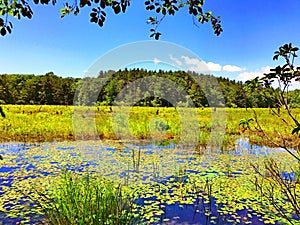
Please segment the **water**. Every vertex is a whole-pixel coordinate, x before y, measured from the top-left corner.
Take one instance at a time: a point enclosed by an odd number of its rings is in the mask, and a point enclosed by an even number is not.
[[[123,150],[119,152],[119,147],[90,145],[66,142],[61,143],[44,143],[38,144],[8,143],[0,144],[0,154],[3,155],[4,162],[0,168],[0,198],[6,194],[2,187],[11,187],[15,178],[13,174],[21,168],[25,168],[26,171],[35,175],[29,175],[24,179],[33,178],[40,175],[49,176],[54,175],[55,171],[47,171],[46,168],[37,166],[36,161],[42,164],[51,158],[50,162],[48,163],[55,168],[63,167],[70,170],[83,171],[86,167],[91,171],[100,172],[109,177],[133,182],[138,172],[138,178],[145,182],[156,182],[165,184],[171,180],[178,181],[178,177],[173,174],[182,166],[193,163],[198,157],[194,152],[190,152],[185,148],[179,148],[173,143],[163,146],[158,146],[151,144],[140,145],[134,144],[127,144]],[[186,204],[182,207],[177,203],[166,205],[162,219],[167,218],[171,219],[165,224],[205,224],[209,225],[218,224],[226,225],[237,224],[244,224],[242,220],[241,223],[227,222],[236,219],[219,214],[215,203],[216,199],[211,197],[211,204],[198,204],[196,199],[194,203],[198,206],[191,204]],[[252,146],[244,139],[239,139],[235,148],[229,151],[230,154],[239,157],[246,155],[251,155],[258,157],[276,152],[282,152],[282,149],[274,149],[258,146]],[[5,213],[0,211],[0,221],[4,224],[15,224],[20,221],[20,218],[8,218]],[[145,166],[140,164],[141,157],[156,157],[157,165],[148,165],[146,160]],[[204,168],[208,169],[215,158],[207,157],[205,162],[197,162]],[[254,214],[250,220],[253,224],[260,225],[265,224]],[[229,176],[228,172],[212,171],[207,171],[203,176],[210,175],[215,176],[221,173]],[[295,180],[295,174],[282,171],[282,174],[286,179]],[[237,211],[237,213],[241,218],[246,217],[249,213],[247,209]],[[231,177],[242,175],[243,171],[236,170],[230,172]],[[187,169],[183,172],[198,174],[199,170]],[[84,161],[74,165],[78,157],[83,157]],[[180,177],[184,186],[187,176]],[[146,199],[139,199],[138,203],[142,205]],[[55,157],[52,158],[49,148],[55,153]],[[28,222],[28,224],[35,224],[34,218]],[[13,157],[15,160],[6,161],[7,157]],[[236,163],[239,161],[235,159],[230,163]],[[211,216],[207,215],[208,206]],[[74,158],[74,162],[69,161]],[[32,150],[35,154],[31,154]]]

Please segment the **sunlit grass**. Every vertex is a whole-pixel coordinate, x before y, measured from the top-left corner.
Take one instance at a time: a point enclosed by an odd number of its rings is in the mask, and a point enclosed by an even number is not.
[[[95,177],[95,175],[86,173],[80,174],[76,174],[75,172],[65,171],[59,178],[58,185],[54,188],[53,186],[51,194],[37,193],[40,198],[36,200],[44,213],[44,223],[55,225],[84,225],[88,224],[93,225],[104,225],[108,224],[115,225],[128,225],[139,224],[140,220],[137,211],[137,207],[134,202],[135,198],[138,198],[128,188],[100,176]]]
[[[248,109],[218,108],[216,117],[212,108],[201,108],[197,109],[187,108],[176,108],[124,107],[85,107],[63,106],[41,106],[6,105],[2,106],[7,118],[0,118],[0,140],[7,141],[22,141],[22,142],[75,140],[75,138],[86,139],[93,139],[96,135],[102,139],[141,140],[146,139],[157,143],[158,141],[165,142],[171,141],[176,142],[182,141],[189,142],[197,139],[202,146],[206,145],[209,141],[212,133],[218,126],[218,120],[226,122],[224,129],[225,135],[223,139],[223,145],[224,149],[232,147],[235,139],[241,135],[245,135],[249,137],[251,142],[264,145],[271,145],[266,139],[262,139],[259,132],[249,132],[241,127],[239,123],[243,118],[254,118],[253,109]],[[292,140],[295,138],[291,133],[292,127],[285,125],[282,120],[273,115],[271,111],[267,109],[254,109],[261,125],[270,138],[276,141],[282,136]],[[289,118],[282,109],[281,115],[284,120],[290,122]],[[79,120],[79,126],[74,128],[74,120]],[[300,113],[300,109],[293,109],[295,114]],[[188,124],[187,129],[183,125]]]

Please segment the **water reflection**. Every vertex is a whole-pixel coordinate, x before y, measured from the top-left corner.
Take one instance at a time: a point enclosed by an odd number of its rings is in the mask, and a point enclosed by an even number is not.
[[[56,168],[62,167],[72,170],[82,171],[88,168],[88,170],[98,172],[113,179],[117,178],[127,184],[131,182],[139,181],[147,183],[154,182],[165,184],[171,180],[176,182],[179,178],[173,175],[184,165],[192,165],[194,161],[198,160],[199,156],[203,156],[186,146],[179,146],[174,143],[170,143],[158,146],[150,143],[136,144],[138,143],[128,144],[123,149],[121,144],[116,147],[109,145],[102,145],[74,142],[29,144],[12,142],[0,144],[0,153],[4,158],[0,171],[1,176],[0,181],[0,197],[5,195],[2,186],[10,187],[15,178],[13,173],[22,167],[33,174],[31,178],[39,174],[46,176],[53,175],[53,171],[44,170],[38,166],[46,161],[52,166]],[[165,206],[165,214],[161,221],[156,224],[161,224],[164,218],[171,218],[166,224],[205,224],[210,225],[215,224],[226,225],[237,224],[232,222],[228,222],[228,218],[219,214],[213,197],[209,206],[205,203],[193,202],[196,204],[183,205],[183,207],[176,203]],[[284,151],[283,149],[276,149],[263,146],[250,145],[247,139],[240,138],[236,142],[235,148],[227,152],[236,156],[251,155],[262,156]],[[209,169],[211,162],[216,159],[207,152],[205,160],[197,161],[202,167]],[[0,212],[0,220],[5,224],[15,224],[20,221],[20,218],[12,219],[8,219],[4,212]],[[237,171],[221,172],[227,176],[234,176],[242,174],[243,171],[235,170]],[[295,173],[282,172],[283,177],[291,180],[295,180]],[[259,225],[264,223],[259,220],[257,216],[253,216],[251,220],[253,224]],[[74,159],[80,158],[80,164],[72,164],[68,161],[70,157]],[[242,218],[248,214],[248,210],[241,210],[237,212]],[[185,169],[183,173],[193,173],[198,174],[199,170]],[[207,171],[206,174],[217,175],[220,171]],[[182,175],[181,179],[184,186],[187,177]],[[146,199],[139,199],[139,204],[144,204]],[[207,216],[207,206],[211,212],[211,215]],[[12,158],[11,162],[5,158]],[[237,160],[232,160],[231,163],[237,162]],[[35,220],[29,223],[34,224]]]

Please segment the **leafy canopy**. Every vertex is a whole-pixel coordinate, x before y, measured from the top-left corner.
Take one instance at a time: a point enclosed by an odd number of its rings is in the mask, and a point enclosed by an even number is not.
[[[188,13],[192,16],[194,25],[198,23],[202,24],[210,22],[216,35],[220,35],[223,31],[221,24],[220,17],[215,17],[210,10],[206,12],[203,10],[204,0],[146,0],[144,3],[146,11],[152,11],[154,15],[149,17],[146,22],[152,26],[150,30],[150,37],[157,39],[159,39],[161,33],[157,29],[166,16],[173,16],[180,10],[184,8],[188,9]],[[115,14],[124,13],[131,4],[131,0],[75,0],[73,1],[66,1],[63,8],[60,9],[61,17],[64,17],[69,14],[79,15],[81,8],[87,7],[91,9],[90,16],[90,22],[96,24],[100,27],[103,26],[107,16],[107,9],[110,8]],[[35,4],[48,5],[56,5],[56,0],[0,0],[0,34],[4,36],[12,32],[13,25],[11,21],[11,17],[19,19],[26,18],[31,19],[34,13],[31,6]]]

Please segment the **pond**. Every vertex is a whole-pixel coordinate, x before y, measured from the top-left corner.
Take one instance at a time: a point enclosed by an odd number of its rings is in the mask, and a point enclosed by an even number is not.
[[[269,213],[274,209],[268,209],[262,204],[262,200],[254,190],[253,182],[255,175],[252,170],[250,163],[260,165],[266,156],[279,157],[284,165],[290,165],[295,162],[281,149],[273,149],[262,146],[251,146],[246,139],[237,139],[235,148],[224,154],[219,151],[213,151],[206,148],[204,155],[186,146],[178,146],[173,143],[163,146],[146,143],[123,143],[115,141],[86,141],[42,143],[29,144],[12,142],[0,144],[0,153],[3,157],[0,166],[0,194],[1,198],[0,221],[4,224],[16,224],[20,222],[27,224],[36,224],[42,217],[36,216],[34,211],[22,219],[18,215],[18,210],[22,210],[24,205],[28,206],[32,204],[28,198],[23,196],[31,192],[30,187],[35,179],[41,179],[40,183],[55,176],[65,169],[79,172],[86,171],[97,173],[126,185],[136,184],[148,186],[153,184],[159,186],[159,197],[157,191],[153,189],[140,198],[136,200],[137,204],[150,206],[159,202],[163,213],[155,216],[159,217],[157,221],[150,224],[223,224],[227,225],[236,224],[277,224],[278,216]],[[282,173],[287,176],[293,173],[284,169]],[[294,216],[295,221],[300,219]]]

